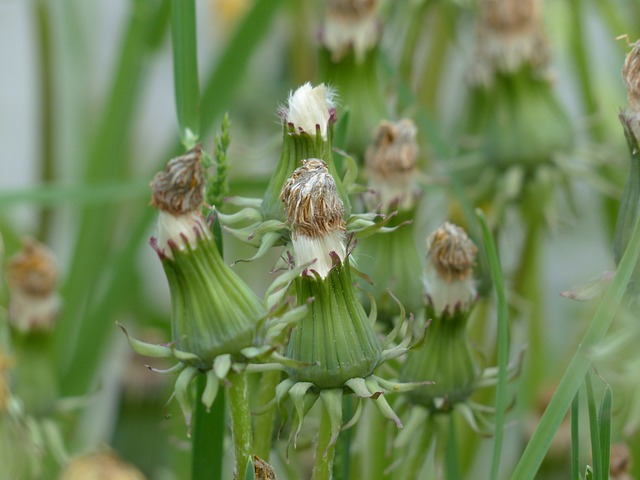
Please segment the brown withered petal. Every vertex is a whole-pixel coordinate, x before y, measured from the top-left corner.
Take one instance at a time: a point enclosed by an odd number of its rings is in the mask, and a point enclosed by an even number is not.
[[[448,222],[446,222],[443,226],[433,233],[427,240],[427,250],[431,261],[441,278],[448,282],[467,279],[472,275],[477,252],[477,248],[463,229]]]
[[[204,174],[201,162],[202,152],[201,144],[200,143],[183,155],[171,159],[164,170],[156,174],[151,184],[152,194],[151,205],[158,209],[175,215],[193,212],[202,206],[204,195]]]
[[[274,468],[266,462],[259,457],[255,455],[253,457],[255,476],[255,480],[275,480],[277,479]]]
[[[54,291],[58,277],[58,270],[53,255],[45,246],[30,238],[23,239],[23,249],[11,259],[7,266],[7,281],[12,289],[18,289],[31,296],[41,297],[45,297],[49,295]]]
[[[338,230],[344,231],[345,225],[343,218],[344,214],[344,206],[337,192],[335,181],[329,172],[325,162],[318,159],[302,159],[303,165],[297,168],[286,182],[280,195],[280,200],[285,203],[285,214],[295,236],[299,233],[312,238],[322,237],[328,233]]]

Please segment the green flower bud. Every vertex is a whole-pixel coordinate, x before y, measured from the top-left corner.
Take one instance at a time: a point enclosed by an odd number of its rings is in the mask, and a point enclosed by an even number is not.
[[[398,212],[389,222],[387,226],[399,228],[385,234],[366,237],[359,241],[357,267],[373,280],[373,285],[364,286],[367,290],[372,292],[377,305],[378,313],[388,320],[397,315],[399,310],[396,300],[389,294],[390,290],[408,312],[417,313],[422,307],[422,262],[415,240],[415,230],[413,221],[416,216],[416,200],[418,193],[416,184],[418,149],[416,137],[417,129],[412,121],[406,119],[396,123],[383,122],[379,125],[374,144],[368,148],[366,156],[366,169],[369,191],[364,198],[370,209],[376,209],[386,214]]]
[[[283,148],[276,171],[271,178],[264,195],[261,210],[264,220],[274,220],[285,221],[284,209],[279,197],[285,182],[299,165],[301,160],[308,158],[319,158],[325,161],[330,172],[336,180],[336,187],[347,212],[350,208],[347,192],[337,174],[333,158],[332,147],[332,126],[335,122],[336,118],[334,102],[334,91],[323,84],[313,87],[308,82],[289,95],[287,107],[283,108],[280,113],[283,120]]]
[[[525,216],[534,219],[549,219],[555,212],[554,195],[536,196],[542,191],[555,191],[558,186],[565,184],[564,173],[555,161],[555,156],[570,149],[573,144],[573,130],[569,117],[554,94],[549,73],[549,48],[542,28],[540,0],[483,0],[480,4],[480,15],[474,64],[470,70],[471,88],[464,131],[468,149],[479,153],[481,161],[461,174],[470,187],[475,204],[494,202],[499,210],[507,202],[522,203],[534,199],[523,210]],[[537,171],[549,167],[549,172]]]
[[[305,315],[292,332],[286,356],[309,366],[288,369],[288,373],[293,380],[301,382],[311,382],[319,388],[339,388],[352,378],[364,378],[371,374],[381,358],[382,348],[368,318],[354,293],[344,242],[344,209],[337,192],[334,180],[323,161],[316,159],[308,159],[293,174],[284,186],[281,196],[292,232],[294,258],[297,265],[313,262],[294,282],[298,304],[305,304],[310,298],[314,299]]]
[[[60,307],[60,299],[57,293],[58,269],[52,253],[48,248],[32,239],[24,239],[22,250],[10,260],[7,266],[7,280],[10,290],[9,319],[13,327],[18,331],[24,333],[50,331],[54,326]]]
[[[347,142],[344,148],[363,159],[365,150],[379,121],[388,116],[388,110],[378,79],[378,46],[382,31],[382,25],[376,14],[377,0],[332,0],[328,2],[326,20],[321,34],[320,67],[324,80],[337,87],[348,115],[348,122],[346,134]]]
[[[172,306],[172,338],[174,346],[178,351],[195,354],[186,361],[199,369],[211,369],[215,357],[224,354],[239,354],[242,349],[252,345],[255,326],[259,319],[264,318],[266,314],[260,301],[244,282],[224,262],[217,249],[215,241],[200,212],[203,182],[199,151],[198,146],[194,151],[171,160],[164,171],[157,174],[152,184],[153,194],[152,204],[160,210],[157,239],[152,237],[152,244],[160,258],[169,283]]]
[[[417,381],[433,379],[436,384],[411,391],[408,395],[413,402],[426,407],[431,410],[448,411],[457,403],[464,401],[473,393],[480,371],[472,354],[470,345],[466,333],[467,321],[476,296],[473,280],[473,268],[477,249],[462,229],[446,222],[442,227],[432,234],[427,241],[428,249],[428,265],[425,271],[425,298],[427,302],[427,317],[432,319],[426,334],[424,343],[420,349],[409,352],[401,372],[401,381]]]

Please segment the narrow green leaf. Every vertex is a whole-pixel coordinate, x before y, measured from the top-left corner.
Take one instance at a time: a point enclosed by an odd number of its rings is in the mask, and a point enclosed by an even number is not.
[[[596,405],[590,373],[585,376],[585,383],[587,394],[587,401],[589,417],[590,433],[592,456],[593,470],[596,478],[601,479],[602,475],[601,447]]]
[[[504,280],[494,239],[485,216],[481,210],[477,209],[476,214],[479,221],[484,245],[497,298],[498,331],[497,336],[497,352],[498,372],[496,390],[496,400],[495,431],[491,473],[491,478],[495,480],[498,477],[506,411],[509,401],[507,393],[507,375],[509,352],[508,312]]]
[[[200,120],[200,98],[197,59],[196,29],[195,12],[195,0],[171,0],[171,18],[175,99],[181,140],[186,149],[194,148],[199,138]]]

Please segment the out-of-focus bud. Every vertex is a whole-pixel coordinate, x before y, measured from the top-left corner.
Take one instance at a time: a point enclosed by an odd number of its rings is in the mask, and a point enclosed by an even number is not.
[[[338,146],[345,149],[361,161],[377,124],[381,120],[388,117],[388,110],[378,76],[378,47],[382,32],[382,24],[376,14],[377,0],[330,0],[327,4],[325,23],[320,35],[320,67],[322,78],[327,82],[336,87],[341,97],[341,116],[346,122],[346,144]]]
[[[427,332],[423,346],[419,349],[408,353],[406,361],[402,368],[401,377],[402,381],[419,381],[433,379],[436,384],[411,391],[409,395],[413,402],[435,411],[449,411],[457,403],[465,401],[475,389],[474,384],[480,373],[466,334],[467,321],[472,307],[476,299],[476,293],[473,277],[473,270],[477,250],[462,228],[446,223],[431,235],[427,241],[428,263],[425,273],[425,295],[427,303],[427,312],[426,317],[432,320]]]
[[[385,121],[381,122],[377,130],[374,143],[367,149],[365,161],[369,187],[373,194],[368,200],[371,207],[381,206],[382,211],[388,213],[391,208],[405,210],[413,206],[417,190],[415,181],[418,155],[417,129],[414,123],[408,119],[404,119],[396,123]]]
[[[61,474],[60,480],[145,480],[146,477],[134,466],[123,461],[112,451],[107,450],[99,452],[85,455],[72,459]]]
[[[384,214],[394,214],[387,225],[398,228],[388,233],[369,236],[359,241],[357,254],[358,266],[374,283],[370,285],[363,283],[363,288],[372,293],[377,307],[379,316],[388,327],[393,325],[392,319],[399,314],[398,300],[408,312],[416,314],[423,307],[422,294],[422,275],[423,263],[416,243],[414,223],[416,216],[416,202],[419,192],[416,183],[418,150],[416,125],[408,118],[395,123],[384,121],[379,124],[374,143],[367,149],[366,160],[366,172],[368,179],[369,192],[364,196],[370,210],[379,211]]]
[[[542,27],[541,17],[542,9],[542,0],[480,0],[480,17],[477,33],[478,38],[474,80],[478,83],[487,85],[492,83],[496,75],[515,72],[522,66],[526,64],[531,66],[538,76],[546,76],[550,58],[550,52],[547,39]]]
[[[373,49],[379,41],[381,33],[381,23],[376,14],[377,0],[328,0],[325,25],[322,34],[322,41],[324,45],[331,53],[332,61],[339,61],[351,50],[354,54],[357,62],[363,62],[366,53]]]
[[[476,300],[477,294],[473,277],[477,248],[463,229],[447,222],[443,226],[433,233],[427,240],[428,262],[425,272],[424,279],[425,295],[434,315],[439,318],[452,316],[459,312],[468,312]]]
[[[610,465],[609,478],[612,480],[632,480],[631,472],[632,464],[632,455],[629,446],[624,443],[616,443],[611,445],[610,454]]]
[[[53,255],[48,248],[32,239],[24,239],[22,250],[11,259],[7,266],[7,280],[10,290],[9,318],[13,327],[20,332],[48,331],[52,329],[60,308],[60,299],[56,290],[58,278],[58,269]]]

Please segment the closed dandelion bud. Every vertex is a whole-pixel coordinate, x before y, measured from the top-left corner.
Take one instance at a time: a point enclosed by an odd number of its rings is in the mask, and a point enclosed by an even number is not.
[[[435,384],[412,391],[408,394],[413,401],[432,410],[448,411],[457,403],[465,400],[474,390],[474,384],[479,375],[480,371],[472,355],[466,332],[467,321],[476,297],[476,293],[473,281],[473,270],[477,249],[462,229],[446,222],[442,227],[432,234],[427,241],[428,256],[424,279],[425,297],[427,310],[426,318],[431,318],[431,323],[427,331],[424,343],[419,350],[409,352],[401,373],[401,380],[406,381],[434,380]]]
[[[373,235],[360,240],[358,248],[358,267],[374,281],[373,285],[364,287],[373,293],[379,313],[388,320],[399,313],[397,302],[388,294],[390,290],[407,311],[415,313],[422,308],[422,262],[415,240],[415,230],[413,221],[416,216],[416,200],[418,193],[416,184],[418,149],[416,137],[417,129],[411,120],[406,119],[395,123],[384,121],[379,125],[375,142],[368,148],[366,156],[366,171],[369,189],[366,200],[370,210],[378,210],[385,214],[398,212],[388,223],[389,227],[400,227],[395,230],[381,235]]]
[[[629,172],[627,176],[620,204],[613,242],[613,250],[616,263],[619,263],[629,242],[634,226],[640,218],[640,154],[639,150],[640,128],[640,44],[636,43],[626,58],[622,73],[624,81],[628,94],[628,108],[620,114],[620,120],[623,126],[631,156],[631,163]],[[640,290],[640,265],[634,273],[636,288]]]
[[[7,264],[7,281],[9,288],[9,318],[13,331],[12,341],[15,359],[16,379],[15,391],[30,413],[39,414],[50,411],[59,394],[57,380],[51,360],[53,353],[53,338],[52,333],[59,313],[61,301],[57,291],[58,269],[53,255],[48,248],[32,239],[27,238],[23,242],[23,247]]]
[[[367,146],[378,122],[388,116],[388,111],[378,79],[378,46],[382,32],[382,25],[376,14],[377,0],[329,0],[327,4],[325,24],[321,32],[320,68],[324,79],[337,88],[341,96],[342,103],[348,112],[347,141],[346,148],[350,153],[354,153],[362,160]]]
[[[328,0],[327,5],[326,19],[322,36],[323,45],[331,52],[332,61],[339,61],[350,53],[354,55],[357,62],[363,62],[367,53],[373,49],[378,43],[381,35],[381,28],[380,21],[376,14],[377,0]]]
[[[104,451],[80,456],[72,459],[65,468],[61,475],[60,480],[145,480],[146,477],[135,467],[123,461],[113,451]]]
[[[261,209],[264,220],[285,220],[285,215],[282,204],[279,200],[279,196],[285,183],[303,158],[320,158],[327,163],[329,171],[336,180],[336,188],[348,212],[350,206],[346,190],[337,175],[333,159],[332,148],[332,125],[336,122],[335,99],[335,94],[333,90],[323,84],[314,87],[309,83],[305,83],[289,96],[287,106],[281,109],[280,113],[283,120],[283,146],[281,156],[275,172],[271,178],[263,199]]]
[[[308,313],[292,331],[286,356],[309,365],[290,369],[289,374],[294,381],[310,382],[320,388],[339,388],[352,378],[364,378],[371,374],[379,362],[382,350],[380,343],[362,306],[358,301],[353,288],[344,240],[344,209],[336,191],[335,183],[323,161],[316,159],[307,159],[285,184],[281,197],[284,203],[288,222],[291,227],[295,263],[299,265],[315,260],[294,282],[299,305],[313,298]]]
[[[222,354],[238,354],[242,349],[251,345],[256,322],[265,316],[265,311],[260,301],[244,282],[225,264],[217,249],[215,241],[200,211],[203,195],[203,180],[200,162],[200,146],[184,155],[170,160],[165,170],[157,174],[151,185],[153,191],[152,204],[159,210],[158,235],[151,242],[161,260],[170,288],[172,308],[172,330],[173,344],[177,350],[193,354],[198,358],[190,358],[187,362],[200,369],[210,369],[215,357]]]
[[[483,162],[466,170],[466,181],[473,186],[474,203],[510,200],[530,202],[522,208],[525,216],[547,219],[554,211],[552,191],[564,184],[563,173],[554,161],[556,155],[567,151],[573,146],[573,130],[569,117],[554,94],[548,70],[549,50],[542,28],[540,0],[483,0],[480,4],[480,14],[474,62],[470,71],[471,88],[464,134],[470,149],[480,154]]]
[[[10,290],[9,317],[12,326],[18,331],[24,333],[52,330],[60,308],[60,299],[56,289],[58,278],[58,269],[53,256],[47,247],[31,239],[26,239],[20,252],[10,260],[7,266],[7,280]]]

